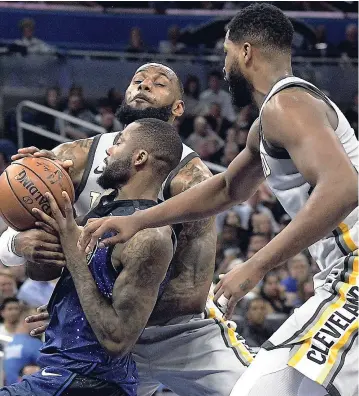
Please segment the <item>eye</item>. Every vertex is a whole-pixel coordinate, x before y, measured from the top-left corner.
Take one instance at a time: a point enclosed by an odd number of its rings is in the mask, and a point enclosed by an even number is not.
[[[156,82],[155,85],[158,86],[165,87],[165,84]]]
[[[143,81],[141,80],[134,80],[134,82],[133,80],[134,84],[139,84]]]

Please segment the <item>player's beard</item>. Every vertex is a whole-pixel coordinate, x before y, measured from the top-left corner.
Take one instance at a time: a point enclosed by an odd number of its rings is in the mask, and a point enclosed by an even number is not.
[[[232,103],[236,106],[240,108],[246,106],[252,102],[252,93],[251,86],[248,82],[243,75],[240,70],[239,63],[235,62],[227,73],[226,78],[229,85],[229,91],[231,95]]]
[[[97,180],[98,185],[106,190],[107,189],[119,189],[127,183],[131,176],[132,154],[119,158],[113,161],[108,165],[104,169],[102,173]]]
[[[150,107],[143,109],[137,109],[130,106],[124,101],[120,107],[116,110],[116,116],[120,122],[124,125],[128,125],[133,122],[140,119],[149,118],[153,118],[161,120],[167,122],[172,114],[172,105],[165,106],[157,108]]]

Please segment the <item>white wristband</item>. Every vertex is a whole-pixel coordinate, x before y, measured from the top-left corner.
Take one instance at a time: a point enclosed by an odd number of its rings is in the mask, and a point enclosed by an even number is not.
[[[26,259],[17,255],[13,250],[14,242],[16,235],[19,233],[13,229],[9,227],[0,237],[0,259],[3,264],[7,266],[17,266],[22,265],[26,263]]]

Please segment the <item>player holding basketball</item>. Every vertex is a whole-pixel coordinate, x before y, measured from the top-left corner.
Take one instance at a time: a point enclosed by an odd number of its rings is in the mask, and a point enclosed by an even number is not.
[[[130,352],[146,324],[155,305],[171,275],[169,266],[175,250],[176,236],[170,227],[144,230],[125,244],[117,244],[112,249],[96,250],[87,256],[79,252],[76,246],[80,231],[73,216],[73,208],[68,196],[65,192],[65,218],[52,195],[48,196],[53,218],[36,209],[32,209],[36,216],[44,223],[43,227],[50,227],[58,233],[66,262],[66,268],[47,269],[48,279],[55,279],[60,276],[48,306],[50,321],[38,363],[43,369],[33,375],[24,377],[21,383],[15,384],[0,390],[0,395],[77,395],[124,395],[137,396],[137,374],[136,367]],[[161,185],[169,173],[181,161],[182,143],[176,131],[170,124],[154,119],[143,119],[128,125],[118,140],[108,151],[107,164],[97,182],[105,189],[115,188],[114,192],[102,198],[99,204],[86,215],[85,219],[110,215],[127,216],[133,213],[155,205]],[[29,273],[36,268],[36,264],[28,262],[26,266]]]
[[[228,396],[234,385],[252,359],[251,355],[232,329],[228,329],[213,301],[209,300],[203,313],[214,270],[216,230],[212,219],[184,224],[179,236],[177,248],[173,262],[174,274],[153,312],[146,328],[133,349],[133,355],[138,369],[140,382],[138,392],[139,396],[153,395],[161,382],[180,396],[187,396],[190,388],[192,396]],[[183,114],[182,85],[175,73],[166,66],[158,64],[145,64],[137,70],[126,92],[125,101],[118,112],[123,125],[145,117],[159,118],[170,123]],[[63,144],[54,149],[54,153],[41,152],[37,155],[56,155],[60,161],[73,160],[73,165],[68,169],[76,189],[75,207],[78,215],[83,215],[90,209],[91,203],[104,191],[96,181],[103,168],[106,151],[113,143],[118,133],[109,133],[90,139]],[[37,276],[41,276],[52,265],[64,266],[64,258],[56,238],[39,230],[31,230],[16,235],[8,233],[1,237],[0,258],[5,264],[22,263],[25,258],[16,256],[11,250],[12,245],[16,254],[40,263]],[[196,184],[211,177],[209,170],[191,149],[183,145],[182,159],[178,167],[170,173],[164,184],[159,197],[165,199],[178,194]],[[24,149],[22,153],[33,152],[37,149]]]
[[[204,218],[218,213],[251,196],[263,179],[262,167],[268,184],[293,220],[289,225],[266,246],[245,263],[238,266],[225,276],[217,285],[216,296],[223,305],[228,301],[227,316],[230,316],[237,301],[253,288],[266,273],[307,247],[321,269],[315,277],[315,295],[296,311],[263,346],[253,363],[239,380],[232,392],[232,396],[316,396],[328,394],[332,396],[354,396],[358,390],[357,362],[358,308],[358,178],[358,142],[349,123],[337,106],[312,84],[292,75],[291,60],[291,46],[294,30],[287,17],[276,7],[266,4],[255,4],[241,10],[230,22],[225,41],[225,73],[235,100],[241,104],[252,96],[260,111],[260,132],[249,134],[246,147],[231,164],[226,172],[216,176],[158,206],[131,216],[125,223],[119,218],[102,219],[87,225],[80,243],[84,249],[93,236],[90,245],[109,228],[118,231],[118,236],[102,241],[104,245],[124,240],[144,228]]]

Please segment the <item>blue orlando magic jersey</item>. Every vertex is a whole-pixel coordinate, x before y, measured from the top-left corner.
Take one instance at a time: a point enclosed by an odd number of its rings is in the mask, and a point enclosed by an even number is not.
[[[49,303],[48,308],[50,315],[50,322],[45,334],[45,343],[41,350],[39,361],[40,367],[64,367],[79,374],[97,378],[118,384],[128,396],[136,396],[137,378],[137,373],[135,364],[130,354],[119,357],[110,357],[99,343],[87,320],[83,311],[70,272],[65,268],[60,279],[57,284]],[[92,275],[101,294],[111,303],[113,286],[121,269],[114,269],[111,259],[112,248],[98,249],[88,256],[88,264]],[[142,210],[157,204],[153,201],[139,200],[111,201],[115,195],[111,195],[103,198],[100,202],[83,220],[84,225],[89,218],[94,218],[112,215],[117,216],[124,216],[131,215],[136,210]],[[162,293],[164,287],[170,279],[171,274],[171,266],[160,288],[159,297]],[[175,244],[176,239],[173,233],[173,243]]]

